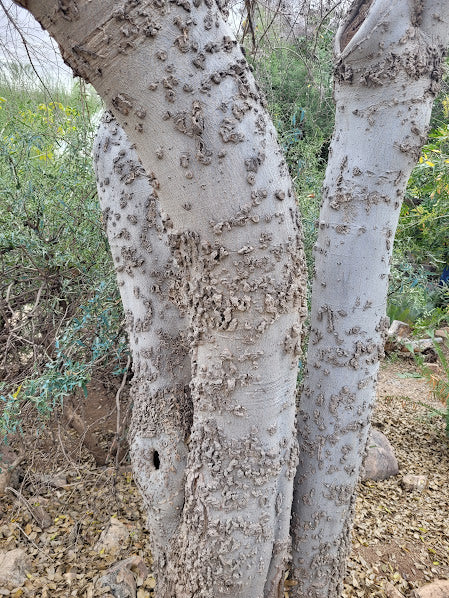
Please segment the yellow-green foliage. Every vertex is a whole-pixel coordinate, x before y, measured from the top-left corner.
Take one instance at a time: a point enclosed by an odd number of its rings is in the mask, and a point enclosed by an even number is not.
[[[112,370],[120,370],[121,356],[126,346],[122,325],[122,314],[106,238],[103,232],[91,156],[91,148],[95,127],[91,116],[100,110],[100,103],[94,95],[78,85],[70,92],[18,88],[3,80],[0,84],[0,353],[0,395],[3,401],[3,427],[10,430],[17,422],[17,416],[26,401],[32,402],[44,413],[75,388],[85,386],[95,366],[100,363]]]

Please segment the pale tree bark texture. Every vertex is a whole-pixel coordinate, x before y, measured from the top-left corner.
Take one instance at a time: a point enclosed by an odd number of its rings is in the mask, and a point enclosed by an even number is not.
[[[137,180],[119,191],[119,181],[130,169],[131,177],[144,179],[128,149],[116,151],[121,136],[108,133],[97,146],[98,173],[103,170],[101,195],[123,297],[137,376],[134,386],[137,414],[133,415],[133,468],[151,515],[159,577],[163,579],[159,595],[182,597],[256,597],[280,595],[290,547],[289,524],[297,450],[294,401],[301,321],[305,314],[305,269],[295,199],[275,131],[249,69],[216,4],[210,0],[163,1],[30,1],[25,3],[44,27],[56,38],[69,65],[96,87],[135,147],[152,187],[141,198]],[[169,215],[172,228],[171,249],[181,280],[174,298],[187,322],[187,339],[190,351],[192,422],[187,439],[188,403],[182,375],[178,386],[166,369],[172,360],[168,350],[166,363],[155,363],[150,346],[161,347],[157,331],[164,325],[150,321],[163,298],[151,298],[151,288],[160,277],[160,265],[153,265],[149,248],[154,232],[146,221],[154,197]],[[177,317],[174,313],[169,326],[168,338],[176,336]],[[177,476],[188,458],[182,482]],[[181,406],[173,405],[177,387]],[[187,367],[183,355],[179,355],[180,368]],[[104,176],[104,169],[112,167],[110,177]]]
[[[154,189],[127,137],[110,113],[106,113],[99,127],[94,144],[94,157],[101,210],[115,267],[125,313],[133,364],[132,398],[133,402],[131,430],[129,440],[135,479],[140,489],[147,513],[147,525],[151,540],[151,550],[155,568],[158,574],[158,591],[161,596],[170,596],[166,565],[176,541],[184,500],[184,479],[187,460],[187,444],[192,422],[192,404],[189,389],[191,374],[187,335],[188,329],[186,318],[175,302],[180,284],[179,270],[173,260],[168,234],[171,224],[168,218],[162,217]]]
[[[67,62],[96,88],[121,126],[106,117],[97,140],[95,154],[101,201],[127,319],[135,371],[133,390],[135,402],[131,441],[134,471],[149,514],[150,539],[155,557],[159,596],[182,598],[277,598],[283,595],[283,580],[290,549],[290,511],[299,440],[300,452],[292,519],[294,595],[311,598],[338,597],[352,516],[353,496],[367,437],[383,334],[389,259],[405,184],[425,137],[433,99],[441,73],[441,60],[447,41],[448,9],[444,1],[372,0],[355,2],[349,20],[337,36],[335,91],[337,117],[320,218],[314,278],[311,337],[296,439],[294,393],[304,301],[305,269],[294,195],[273,127],[245,61],[214,0],[127,0],[120,3],[96,0],[21,0],[58,42]],[[161,218],[158,204],[170,217]]]
[[[379,359],[382,354],[390,257],[405,186],[426,137],[433,102],[442,75],[442,59],[449,41],[449,3],[442,0],[365,0],[354,4],[347,21],[337,32],[335,82],[336,122],[324,184],[313,279],[311,325],[306,371],[298,415],[300,458],[296,477],[292,521],[293,555],[293,575],[298,584],[292,594],[299,597],[332,598],[340,596],[353,513],[354,492],[365,448],[374,398]]]

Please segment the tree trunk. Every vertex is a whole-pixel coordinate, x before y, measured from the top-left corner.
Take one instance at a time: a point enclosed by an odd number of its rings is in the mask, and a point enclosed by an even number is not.
[[[162,209],[168,213],[175,233],[173,250],[182,278],[180,297],[188,318],[193,416],[185,475],[184,505],[175,546],[167,557],[167,585],[159,596],[253,598],[282,596],[284,565],[289,553],[289,521],[297,454],[294,395],[301,320],[305,313],[305,268],[295,200],[285,162],[259,92],[234,37],[213,0],[165,0],[116,2],[100,0],[27,0],[22,2],[58,41],[64,57],[74,70],[94,85],[136,148]],[[114,210],[123,240],[118,243],[125,286],[133,293],[134,279],[144,280],[147,265],[132,229],[138,213]],[[139,486],[151,495],[152,466],[156,468],[157,439],[143,431],[132,440],[140,474]],[[140,338],[140,329],[146,326],[145,302],[149,297],[148,286],[141,286],[128,318],[131,337]],[[143,371],[141,405],[151,402]],[[144,420],[133,429],[145,430]],[[146,504],[155,505],[157,501],[149,496]]]
[[[383,352],[383,334],[386,328],[385,314],[390,257],[405,186],[425,140],[433,101],[439,87],[442,60],[448,40],[449,3],[439,0],[416,2],[405,0],[367,0],[356,2],[336,38],[335,98],[336,104],[336,123],[324,185],[317,243],[315,249],[315,267],[312,296],[311,330],[305,376],[298,417],[300,460],[296,478],[292,522],[294,579],[298,582],[291,595],[310,598],[335,598],[340,596],[353,513],[354,493],[365,448],[374,398],[379,359]]]
[[[131,431],[129,441],[134,476],[145,504],[152,556],[157,574],[159,595],[168,596],[167,564],[178,533],[184,498],[185,469],[187,460],[187,443],[192,421],[192,406],[189,387],[191,376],[187,337],[187,322],[175,303],[170,300],[180,282],[178,269],[173,262],[167,230],[168,222],[163,220],[153,188],[136,154],[124,132],[110,114],[106,112],[99,127],[94,145],[94,161],[97,177],[100,204],[112,254],[125,313],[133,362],[132,399],[133,403]]]

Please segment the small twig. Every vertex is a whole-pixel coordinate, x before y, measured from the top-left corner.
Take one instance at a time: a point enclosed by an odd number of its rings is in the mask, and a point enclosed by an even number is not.
[[[116,437],[114,442],[113,442],[106,458],[107,463],[114,449],[116,450],[115,456],[116,458],[116,468],[118,471],[118,461],[120,449],[121,437],[122,431],[125,423],[126,417],[122,425],[120,421],[121,414],[120,401],[120,396],[125,386],[130,365],[131,365],[131,358],[128,354],[127,362],[119,389],[117,391],[115,399],[116,407]]]
[[[94,458],[97,466],[103,466],[106,462],[106,456],[96,440],[93,434],[89,429],[92,426],[86,426],[86,422],[79,416],[71,405],[67,401],[64,407],[64,414],[67,419],[67,424],[72,427],[77,432],[81,439],[81,443],[85,445]]]
[[[0,5],[4,11],[7,18],[17,32],[21,39],[25,49],[28,58],[32,68],[34,72],[41,84],[43,88],[49,95],[52,100],[53,100],[51,92],[49,90],[40,76],[34,64],[30,54],[27,42],[20,28],[14,20],[5,6],[2,0],[0,0]]]
[[[315,39],[312,54],[315,54],[316,48],[317,46],[319,33],[321,28],[323,24],[327,18],[342,2],[342,0],[338,0],[334,5],[329,8],[327,12],[323,15],[318,25],[315,30]]]
[[[79,476],[81,477],[81,471],[78,466],[77,462],[70,458],[65,449],[63,441],[61,437],[61,426],[59,422],[58,423],[58,438],[62,452],[68,463],[69,463],[75,467]]]
[[[13,287],[13,283],[10,283],[7,289],[5,300],[7,306],[11,312],[12,315],[14,316],[15,311],[13,309],[10,303],[10,298],[11,288]]]
[[[28,501],[22,494],[11,487],[7,487],[4,489],[10,492],[23,503],[25,507],[28,511],[33,519],[35,520],[39,527],[41,527],[41,522],[36,516]]]
[[[13,472],[17,467],[25,458],[25,454],[24,452],[20,452],[16,459],[8,466],[8,471]]]
[[[31,319],[39,304],[42,293],[44,287],[44,283],[42,283],[38,290],[38,291],[35,302],[31,310],[27,313],[23,314],[22,318],[22,322],[14,328],[11,329],[11,332],[15,332],[19,330],[25,326],[27,322]]]
[[[276,9],[273,11],[273,15],[269,23],[264,29],[263,33],[259,39],[257,43],[257,45],[254,49],[254,55],[258,48],[261,44],[261,43],[268,33],[272,26],[275,20],[279,13],[279,11],[281,7],[282,0],[278,0],[278,4]]]

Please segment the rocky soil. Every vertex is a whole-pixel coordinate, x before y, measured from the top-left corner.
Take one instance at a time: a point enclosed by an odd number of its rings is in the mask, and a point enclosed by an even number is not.
[[[97,467],[76,433],[56,417],[49,425],[29,425],[21,443],[14,441],[10,444],[17,452],[21,446],[24,453],[17,489],[0,497],[0,596],[27,596],[39,598],[117,596],[124,598],[150,598],[156,581],[151,573],[151,556],[148,549],[143,512],[127,461],[118,466]],[[360,483],[356,509],[353,549],[345,582],[344,598],[366,597],[409,598],[426,596],[412,593],[432,581],[449,579],[449,444],[441,417],[430,418],[431,407],[442,408],[425,379],[417,377],[414,362],[402,360],[383,363],[380,375],[378,401],[373,423],[392,443],[399,465],[399,474],[389,479],[377,482],[367,481]],[[100,445],[108,446],[114,431],[113,415],[114,392],[96,401],[94,396],[89,397],[90,418],[98,408]],[[447,587],[433,597],[443,598],[449,596]],[[403,480],[406,475],[422,477]]]

